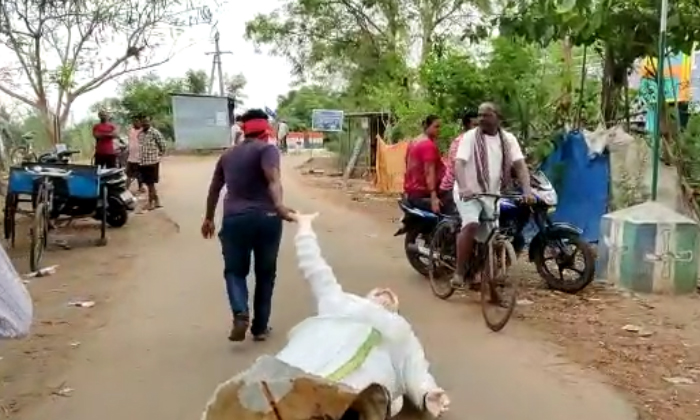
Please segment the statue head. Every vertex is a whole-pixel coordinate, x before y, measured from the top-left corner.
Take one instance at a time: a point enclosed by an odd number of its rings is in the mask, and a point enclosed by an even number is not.
[[[378,304],[383,307],[389,311],[394,312],[398,312],[399,303],[397,295],[394,292],[387,288],[374,288],[367,294],[366,298]]]

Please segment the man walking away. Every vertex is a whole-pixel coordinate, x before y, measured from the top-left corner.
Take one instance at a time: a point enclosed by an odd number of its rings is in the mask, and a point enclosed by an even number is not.
[[[283,203],[282,185],[280,178],[280,151],[267,141],[270,129],[266,113],[258,108],[246,112],[242,117],[242,127],[245,138],[241,143],[225,151],[216,164],[207,199],[205,217],[201,230],[204,238],[211,238],[215,232],[214,216],[221,189],[226,186],[227,190],[223,204],[224,212],[221,229],[219,233],[224,261],[224,275],[229,302],[233,317],[233,326],[229,337],[231,341],[244,341],[249,324],[254,339],[258,341],[265,340],[269,333],[269,321],[276,273],[278,252],[282,233],[282,220],[291,220],[291,211]],[[254,256],[255,286],[253,302],[253,319],[251,324],[248,303],[247,277],[250,269],[251,252]]]
[[[164,137],[156,128],[152,127],[150,117],[143,117],[140,121],[141,130],[138,135],[139,147],[139,172],[141,180],[148,190],[148,205],[147,209],[150,210],[161,207],[156,185],[159,181],[159,169],[160,161],[166,150],[166,145]]]
[[[134,180],[137,180],[139,192],[143,192],[143,185],[139,171],[140,156],[139,135],[141,131],[140,122],[139,118],[134,117],[132,121],[132,125],[129,130],[128,137],[128,153],[126,169],[127,179],[127,188],[129,188]]]
[[[117,156],[114,145],[114,140],[117,135],[117,127],[109,121],[109,114],[104,110],[99,110],[98,115],[100,122],[93,126],[93,134],[95,141],[94,165],[107,168],[115,168],[117,165]]]
[[[287,153],[287,137],[289,133],[289,129],[287,124],[285,120],[280,120],[277,131],[277,138],[280,149],[283,153]]]

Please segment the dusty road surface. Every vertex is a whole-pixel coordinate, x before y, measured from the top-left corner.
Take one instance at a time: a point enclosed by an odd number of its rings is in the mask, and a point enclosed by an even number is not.
[[[203,210],[204,195],[215,159],[211,157],[177,157],[165,163],[164,211],[180,225],[180,231],[136,257],[131,289],[111,306],[105,325],[85,339],[60,380],[73,390],[70,397],[55,396],[19,413],[21,420],[69,419],[74,420],[197,420],[216,385],[243,369],[261,353],[273,353],[283,345],[286,330],[311,312],[309,290],[296,269],[292,239],[295,226],[287,225],[282,246],[272,323],[274,328],[272,339],[264,343],[230,344],[226,339],[230,322],[222,278],[222,264],[218,242],[202,240],[198,232]],[[321,212],[316,225],[326,258],[347,290],[362,293],[377,285],[395,288],[401,300],[401,311],[412,323],[425,346],[438,382],[452,395],[453,405],[447,419],[500,420],[624,420],[636,418],[636,413],[623,398],[593,375],[557,358],[558,349],[534,342],[532,335],[515,322],[498,335],[487,331],[477,310],[460,301],[444,302],[436,300],[404,260],[400,239],[393,238],[391,228],[322,198],[296,181],[291,167],[294,162],[292,157],[285,162],[285,193],[290,207]]]

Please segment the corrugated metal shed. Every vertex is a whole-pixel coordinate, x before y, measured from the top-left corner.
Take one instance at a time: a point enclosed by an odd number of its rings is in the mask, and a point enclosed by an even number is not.
[[[174,94],[171,98],[172,102],[175,139],[175,150],[198,150],[227,148],[231,143],[231,127],[234,105],[232,99],[227,97],[185,94]]]

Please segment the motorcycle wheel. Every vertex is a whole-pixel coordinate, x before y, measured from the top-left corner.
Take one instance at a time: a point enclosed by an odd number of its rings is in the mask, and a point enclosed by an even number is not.
[[[546,243],[537,254],[534,259],[534,263],[538,273],[545,282],[549,288],[569,294],[575,294],[582,290],[593,281],[595,268],[595,257],[589,244],[578,235],[571,235],[558,238],[568,246],[565,248],[575,248],[572,252],[563,258],[556,256],[553,258],[546,258],[547,253],[547,249],[553,247],[558,248],[556,244]],[[571,281],[564,280],[563,270],[568,270],[576,272],[578,276],[575,280]],[[579,253],[583,256],[584,266],[582,270],[570,267],[570,265],[576,265],[576,257]],[[559,273],[553,273],[545,263],[549,260],[555,260]],[[573,259],[573,261],[562,261],[565,259]],[[559,248],[555,251],[559,253]]]
[[[455,272],[456,255],[455,232],[449,222],[440,222],[432,234],[432,239],[430,245],[429,274],[429,278],[431,289],[434,295],[443,300],[449,299],[453,295],[456,290],[451,284],[451,280]]]
[[[107,209],[106,222],[110,227],[114,228],[118,228],[123,227],[127,223],[128,219],[128,212],[126,206],[121,203],[114,200],[111,200],[109,207]]]
[[[413,245],[419,246],[418,242],[419,240],[423,242],[422,246],[427,248],[429,246],[431,239],[429,235],[425,235],[417,231],[408,231],[404,238],[404,247],[407,259],[412,267],[420,274],[425,277],[428,277],[429,273],[429,257],[421,256],[419,252],[410,250],[410,246]]]

